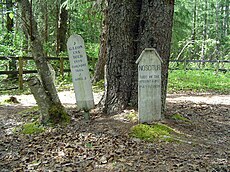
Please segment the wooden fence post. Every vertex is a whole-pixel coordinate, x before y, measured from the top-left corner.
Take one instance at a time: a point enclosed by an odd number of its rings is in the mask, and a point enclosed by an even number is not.
[[[19,89],[22,90],[23,88],[23,58],[21,57],[19,57]]]
[[[187,60],[184,60],[184,70],[187,71]]]
[[[60,57],[60,74],[63,78],[64,74],[64,58],[62,57]]]
[[[216,73],[218,74],[220,66],[220,60],[217,60],[216,67]]]

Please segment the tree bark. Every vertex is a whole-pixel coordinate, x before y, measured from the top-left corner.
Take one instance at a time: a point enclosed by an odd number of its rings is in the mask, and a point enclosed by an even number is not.
[[[99,81],[104,79],[104,73],[105,69],[104,68],[106,63],[107,47],[106,48],[108,33],[108,7],[107,4],[104,10],[104,18],[102,24],[102,31],[100,41],[100,49],[99,53],[98,62],[97,62],[95,71],[93,79],[93,83],[95,83]]]
[[[6,41],[7,39],[7,43],[9,46],[13,46],[13,29],[14,23],[13,18],[10,17],[10,15],[13,10],[13,5],[12,0],[6,0],[6,11],[7,9],[6,17],[6,21],[7,35],[5,37]],[[15,59],[11,59],[9,62],[9,70],[11,71],[15,71],[17,68],[16,61]],[[8,78],[17,78],[17,74],[10,74],[9,73]]]
[[[205,14],[204,15],[204,19],[203,32],[203,36],[202,34],[203,38],[202,46],[201,55],[201,60],[205,60],[206,59],[205,55],[206,57],[206,47],[207,31],[207,26],[208,22],[207,24],[208,18],[208,13],[207,15],[208,11],[208,4],[207,0],[205,0],[205,5],[204,10],[203,8]],[[205,64],[206,63],[202,63],[203,68]]]
[[[59,14],[58,21],[57,38],[57,54],[58,56],[60,52],[66,51],[66,44],[67,40],[66,39],[67,31],[68,27],[67,29],[68,24],[67,26],[68,18],[68,10],[67,12],[66,6],[62,5],[64,1],[62,0],[61,3],[60,10],[58,14]]]
[[[215,25],[216,29],[215,27],[216,31],[216,35],[215,42],[216,42],[215,47],[216,48],[215,51],[215,59],[218,60],[219,60],[219,52],[220,46],[220,42],[219,38],[220,39],[219,24],[219,4],[218,0],[216,0],[216,10],[215,8],[216,12],[216,18]]]
[[[4,29],[4,24],[5,26],[4,21],[4,8],[2,6],[1,11],[1,22],[2,32]],[[0,0],[0,3],[4,3],[2,2],[4,1]]]
[[[167,89],[168,74],[168,70],[170,53],[170,48],[172,33],[173,18],[174,8],[174,0],[142,0],[142,6],[140,20],[139,31],[138,54],[139,54],[146,48],[155,48],[159,54],[163,61],[161,75],[162,81],[161,86],[162,84],[162,115],[165,111],[165,105]],[[134,89],[132,90],[137,90],[137,83]],[[137,94],[134,95],[137,96]]]
[[[37,103],[40,108],[41,115],[41,119],[42,123],[44,123],[49,120],[48,114],[50,106],[52,105],[52,103],[49,98],[45,91],[43,86],[39,79],[36,77],[32,77],[28,80],[28,84],[30,88],[31,92],[34,96],[35,99]]]
[[[162,69],[162,109],[165,110],[165,104],[168,73],[168,67],[170,52],[170,45],[172,30],[172,24],[174,5],[174,0],[133,0],[128,2],[124,0],[120,0],[115,2],[110,0],[108,4],[108,26],[107,63],[106,77],[107,83],[106,82],[105,103],[104,111],[109,114],[120,111],[131,105],[132,106],[137,107],[137,66],[135,62],[144,48],[156,48],[163,60]]]
[[[224,24],[225,22],[224,26],[225,34],[223,35],[227,36],[229,33],[229,0],[226,0],[225,5],[225,11]]]
[[[43,2],[43,3],[42,7],[43,5],[42,11],[43,15],[42,17],[44,21],[44,30],[42,30],[43,34],[43,43],[47,44],[49,39],[49,28],[48,30],[49,26],[49,19],[48,15],[49,17],[49,12],[47,2]],[[44,53],[46,57],[48,54],[48,52],[46,51]]]
[[[133,75],[135,63],[135,59],[137,58],[136,49],[136,41],[138,33],[139,4],[136,0],[128,1],[123,0],[115,1],[110,0],[108,3],[108,37],[107,52],[106,83],[105,100],[104,109],[106,113],[111,114],[115,112],[118,112],[124,109],[131,103],[131,99],[133,83]]]
[[[7,11],[6,15],[7,21],[6,19],[7,23],[6,21],[6,27],[8,32],[12,32],[13,30],[13,18],[10,17],[10,12],[12,11],[13,5],[12,0],[6,0],[6,7]]]
[[[52,73],[48,64],[48,62],[46,58],[45,57],[43,47],[38,34],[37,24],[35,20],[33,15],[31,13],[31,5],[28,0],[22,0],[18,1],[21,8],[21,10],[25,12],[23,19],[26,30],[26,32],[29,36],[31,41],[31,45],[32,53],[39,75],[41,79],[41,84],[43,88],[51,103],[50,102],[48,113],[50,123],[51,122],[57,123],[61,122],[65,122],[69,120],[68,114],[66,113],[65,109],[62,105],[58,96],[52,77]]]

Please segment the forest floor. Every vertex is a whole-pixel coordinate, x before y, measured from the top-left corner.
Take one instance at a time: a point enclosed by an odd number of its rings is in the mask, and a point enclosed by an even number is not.
[[[66,127],[47,127],[43,133],[32,135],[24,135],[14,129],[27,122],[33,121],[32,116],[39,115],[35,113],[31,114],[30,109],[36,105],[32,95],[15,96],[20,103],[14,104],[0,104],[0,172],[15,171],[96,171],[100,172],[119,171],[154,171],[159,172],[174,171],[195,172],[193,171],[228,172],[230,168],[230,95],[204,94],[191,93],[169,94],[167,98],[167,111],[166,118],[161,122],[180,132],[184,136],[176,142],[157,141],[147,142],[130,136],[130,128],[138,123],[134,120],[132,120],[126,116],[135,110],[127,110],[120,114],[113,116],[107,116],[96,110],[92,110],[90,121],[85,121],[81,112],[76,112],[74,93],[65,91],[60,93],[61,100],[68,110],[72,119],[70,124]],[[190,122],[175,120],[170,117],[175,114],[179,114],[191,121]],[[0,96],[0,102],[8,97],[10,96]],[[97,103],[101,95],[95,94]]]

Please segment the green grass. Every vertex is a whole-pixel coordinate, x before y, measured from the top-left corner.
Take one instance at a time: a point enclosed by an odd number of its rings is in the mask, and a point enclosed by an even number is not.
[[[225,94],[229,94],[230,90],[230,72],[225,73],[225,74],[221,72],[216,73],[215,71],[190,71],[178,70],[176,71],[169,71],[168,90],[169,93],[181,91],[205,92],[215,92]]]
[[[225,73],[213,71],[189,71],[179,70],[171,71],[170,69],[169,73],[168,86],[168,92],[170,93],[183,91],[204,92],[213,92],[223,94],[229,94],[230,92],[230,72]],[[0,77],[0,84],[1,88],[0,90],[0,94],[9,94],[13,95],[24,94],[28,94],[31,92],[30,91],[26,84],[24,84],[24,90],[7,90],[8,88],[17,87],[18,87],[18,82],[17,81],[13,82],[2,82],[3,77]],[[65,75],[65,78],[57,77],[57,82],[56,84],[58,91],[73,89],[71,75]],[[96,83],[93,87],[94,92],[99,92],[104,90],[104,81],[99,81],[101,82]]]

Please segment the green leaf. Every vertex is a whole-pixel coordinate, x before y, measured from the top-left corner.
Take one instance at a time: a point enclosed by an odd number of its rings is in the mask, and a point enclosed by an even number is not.
[[[14,14],[12,13],[10,13],[9,16],[12,20],[14,18]]]

